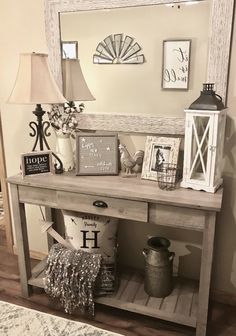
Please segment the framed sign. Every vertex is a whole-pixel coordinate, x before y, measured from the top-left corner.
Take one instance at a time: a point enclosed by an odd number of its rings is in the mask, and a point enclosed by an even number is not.
[[[52,152],[50,151],[38,151],[40,152],[35,152],[25,153],[21,155],[21,164],[23,178],[25,176],[31,175],[42,174],[52,174],[53,170],[52,159]]]
[[[62,41],[61,43],[62,55],[62,59],[78,59],[78,42],[76,41]]]
[[[164,40],[163,43],[163,58],[162,81],[162,89],[183,89],[187,90],[189,86],[189,68],[190,60],[191,40]]]
[[[181,139],[179,138],[157,137],[155,136],[147,136],[145,147],[145,152],[142,170],[141,178],[151,180],[157,181],[157,172],[159,168],[163,163],[168,164],[176,164],[177,166],[178,160],[179,150]]]
[[[117,135],[104,134],[94,133],[78,133],[76,136],[76,175],[118,175],[118,140]]]

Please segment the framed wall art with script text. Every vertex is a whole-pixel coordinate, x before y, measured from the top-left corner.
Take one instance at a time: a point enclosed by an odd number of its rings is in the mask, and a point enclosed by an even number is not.
[[[191,46],[191,40],[163,40],[163,57],[162,80],[162,89],[187,90],[189,87],[189,74]]]
[[[78,133],[76,137],[76,175],[118,175],[118,141],[117,134],[86,133]]]

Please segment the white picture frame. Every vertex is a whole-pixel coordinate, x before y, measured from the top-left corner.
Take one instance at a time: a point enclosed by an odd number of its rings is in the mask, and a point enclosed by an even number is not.
[[[176,164],[177,166],[178,160],[179,151],[181,140],[181,138],[160,137],[154,136],[147,136],[145,146],[145,151],[143,164],[141,178],[150,180],[157,181],[157,165],[164,163]],[[159,161],[157,163],[157,156]]]
[[[188,90],[189,86],[190,59],[191,47],[191,40],[190,39],[186,40],[163,40],[163,54],[162,77],[162,89],[187,90]]]

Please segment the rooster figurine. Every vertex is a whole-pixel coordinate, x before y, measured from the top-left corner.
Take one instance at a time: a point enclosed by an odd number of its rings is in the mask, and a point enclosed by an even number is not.
[[[125,169],[125,175],[122,176],[125,177],[131,177],[136,176],[136,172],[140,171],[143,162],[144,152],[143,150],[138,150],[133,156],[133,157],[130,155],[125,145],[121,144],[119,145],[120,155],[121,153],[120,159],[121,163]]]

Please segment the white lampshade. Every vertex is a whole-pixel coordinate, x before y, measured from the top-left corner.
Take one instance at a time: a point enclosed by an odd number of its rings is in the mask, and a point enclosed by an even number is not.
[[[80,65],[80,61],[76,59],[63,59],[62,62],[62,66],[63,88],[63,93],[67,100],[70,101],[90,101],[95,100],[88,87],[84,78]]]
[[[42,104],[65,103],[67,100],[63,96],[58,87],[53,77],[49,68],[48,61],[48,55],[39,53],[24,53],[20,55],[20,60],[18,72],[14,87],[12,92],[8,100],[8,103],[23,104]]]

